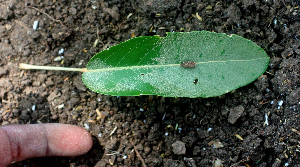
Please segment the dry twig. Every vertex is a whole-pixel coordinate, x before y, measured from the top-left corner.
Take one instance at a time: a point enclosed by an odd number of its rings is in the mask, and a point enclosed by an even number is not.
[[[63,26],[66,27],[61,20],[59,20],[55,19],[45,12],[35,7],[31,6],[26,6],[25,4],[25,7],[28,7],[33,9],[44,14],[52,20],[59,23]]]
[[[97,25],[97,35],[98,43],[99,41],[102,45],[103,48],[105,46],[103,42],[100,40],[99,31],[99,27]]]
[[[136,148],[133,142],[130,140],[131,144],[132,144],[137,155],[137,156],[141,162],[143,167],[147,167],[147,165],[146,165],[144,160],[139,153]]]

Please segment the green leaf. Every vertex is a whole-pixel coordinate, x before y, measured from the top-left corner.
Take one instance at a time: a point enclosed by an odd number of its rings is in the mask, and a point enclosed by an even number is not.
[[[89,62],[87,66],[87,70],[83,75],[83,80],[87,87],[96,92],[109,95],[123,96],[156,95],[168,97],[210,97],[222,95],[252,82],[264,73],[268,66],[269,58],[265,51],[253,42],[236,35],[227,35],[223,33],[216,33],[204,31],[198,32],[176,32],[168,33],[167,37],[149,36],[145,36],[134,38],[103,51],[94,56]]]

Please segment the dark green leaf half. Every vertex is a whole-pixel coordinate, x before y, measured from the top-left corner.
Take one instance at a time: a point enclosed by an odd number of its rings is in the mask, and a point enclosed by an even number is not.
[[[265,51],[253,42],[236,35],[227,35],[223,33],[216,33],[204,31],[198,32],[176,32],[168,33],[167,37],[149,36],[145,36],[134,38],[103,51],[95,55],[89,62],[87,66],[88,71],[83,73],[83,80],[87,87],[96,92],[109,95],[123,96],[156,95],[168,97],[211,97],[221,95],[236,89],[250,83],[263,74],[268,66],[269,58]]]

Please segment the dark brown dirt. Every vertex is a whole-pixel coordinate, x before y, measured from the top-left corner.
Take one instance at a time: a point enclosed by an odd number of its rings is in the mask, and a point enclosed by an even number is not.
[[[218,1],[164,0],[126,1],[117,0],[107,1],[72,1],[40,0],[34,1],[0,0],[0,125],[57,122],[77,125],[88,129],[94,137],[94,147],[85,155],[74,157],[35,158],[16,163],[10,166],[143,166],[140,160],[134,151],[131,139],[147,166],[216,166],[258,166],[263,167],[300,166],[299,150],[300,146],[300,122],[299,101],[300,97],[299,65],[300,43],[299,0],[248,0]],[[237,34],[258,43],[267,52],[271,60],[267,72],[251,84],[219,97],[206,99],[170,98],[152,96],[130,97],[113,97],[95,93],[85,87],[81,80],[81,74],[76,72],[68,72],[25,70],[18,70],[18,63],[74,67],[84,67],[92,56],[104,49],[136,36],[149,35],[165,36],[166,31],[200,31],[202,30]],[[33,30],[33,21],[39,21],[37,31]],[[97,46],[93,47],[96,38],[100,40]],[[58,54],[63,47],[64,53]]]

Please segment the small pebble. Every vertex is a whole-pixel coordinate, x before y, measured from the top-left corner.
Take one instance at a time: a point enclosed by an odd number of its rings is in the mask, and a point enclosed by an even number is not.
[[[164,113],[162,120],[164,120],[166,115],[166,113]]]
[[[64,52],[64,49],[62,48],[61,48],[58,53],[61,54],[65,53]]]
[[[63,56],[59,56],[57,57],[52,61],[60,61],[65,57]]]
[[[185,143],[181,141],[177,141],[172,144],[173,149],[171,150],[175,153],[173,154],[180,155],[187,153],[186,152],[186,150]]]
[[[62,104],[56,107],[59,109],[62,109],[64,106],[64,104]]]
[[[37,20],[38,21],[34,21],[33,25],[33,29],[36,30],[37,30],[38,25],[39,21]]]
[[[100,139],[102,137],[102,133],[99,133],[98,136]]]
[[[281,109],[279,108],[283,105],[283,101],[282,100],[278,102],[278,109]]]
[[[266,112],[265,114],[265,123],[264,124],[268,126],[269,125],[268,120],[268,116]]]
[[[90,128],[88,124],[86,123],[84,123],[84,126],[86,130],[89,130]]]
[[[35,111],[36,107],[36,105],[33,105],[32,107],[32,111]]]

